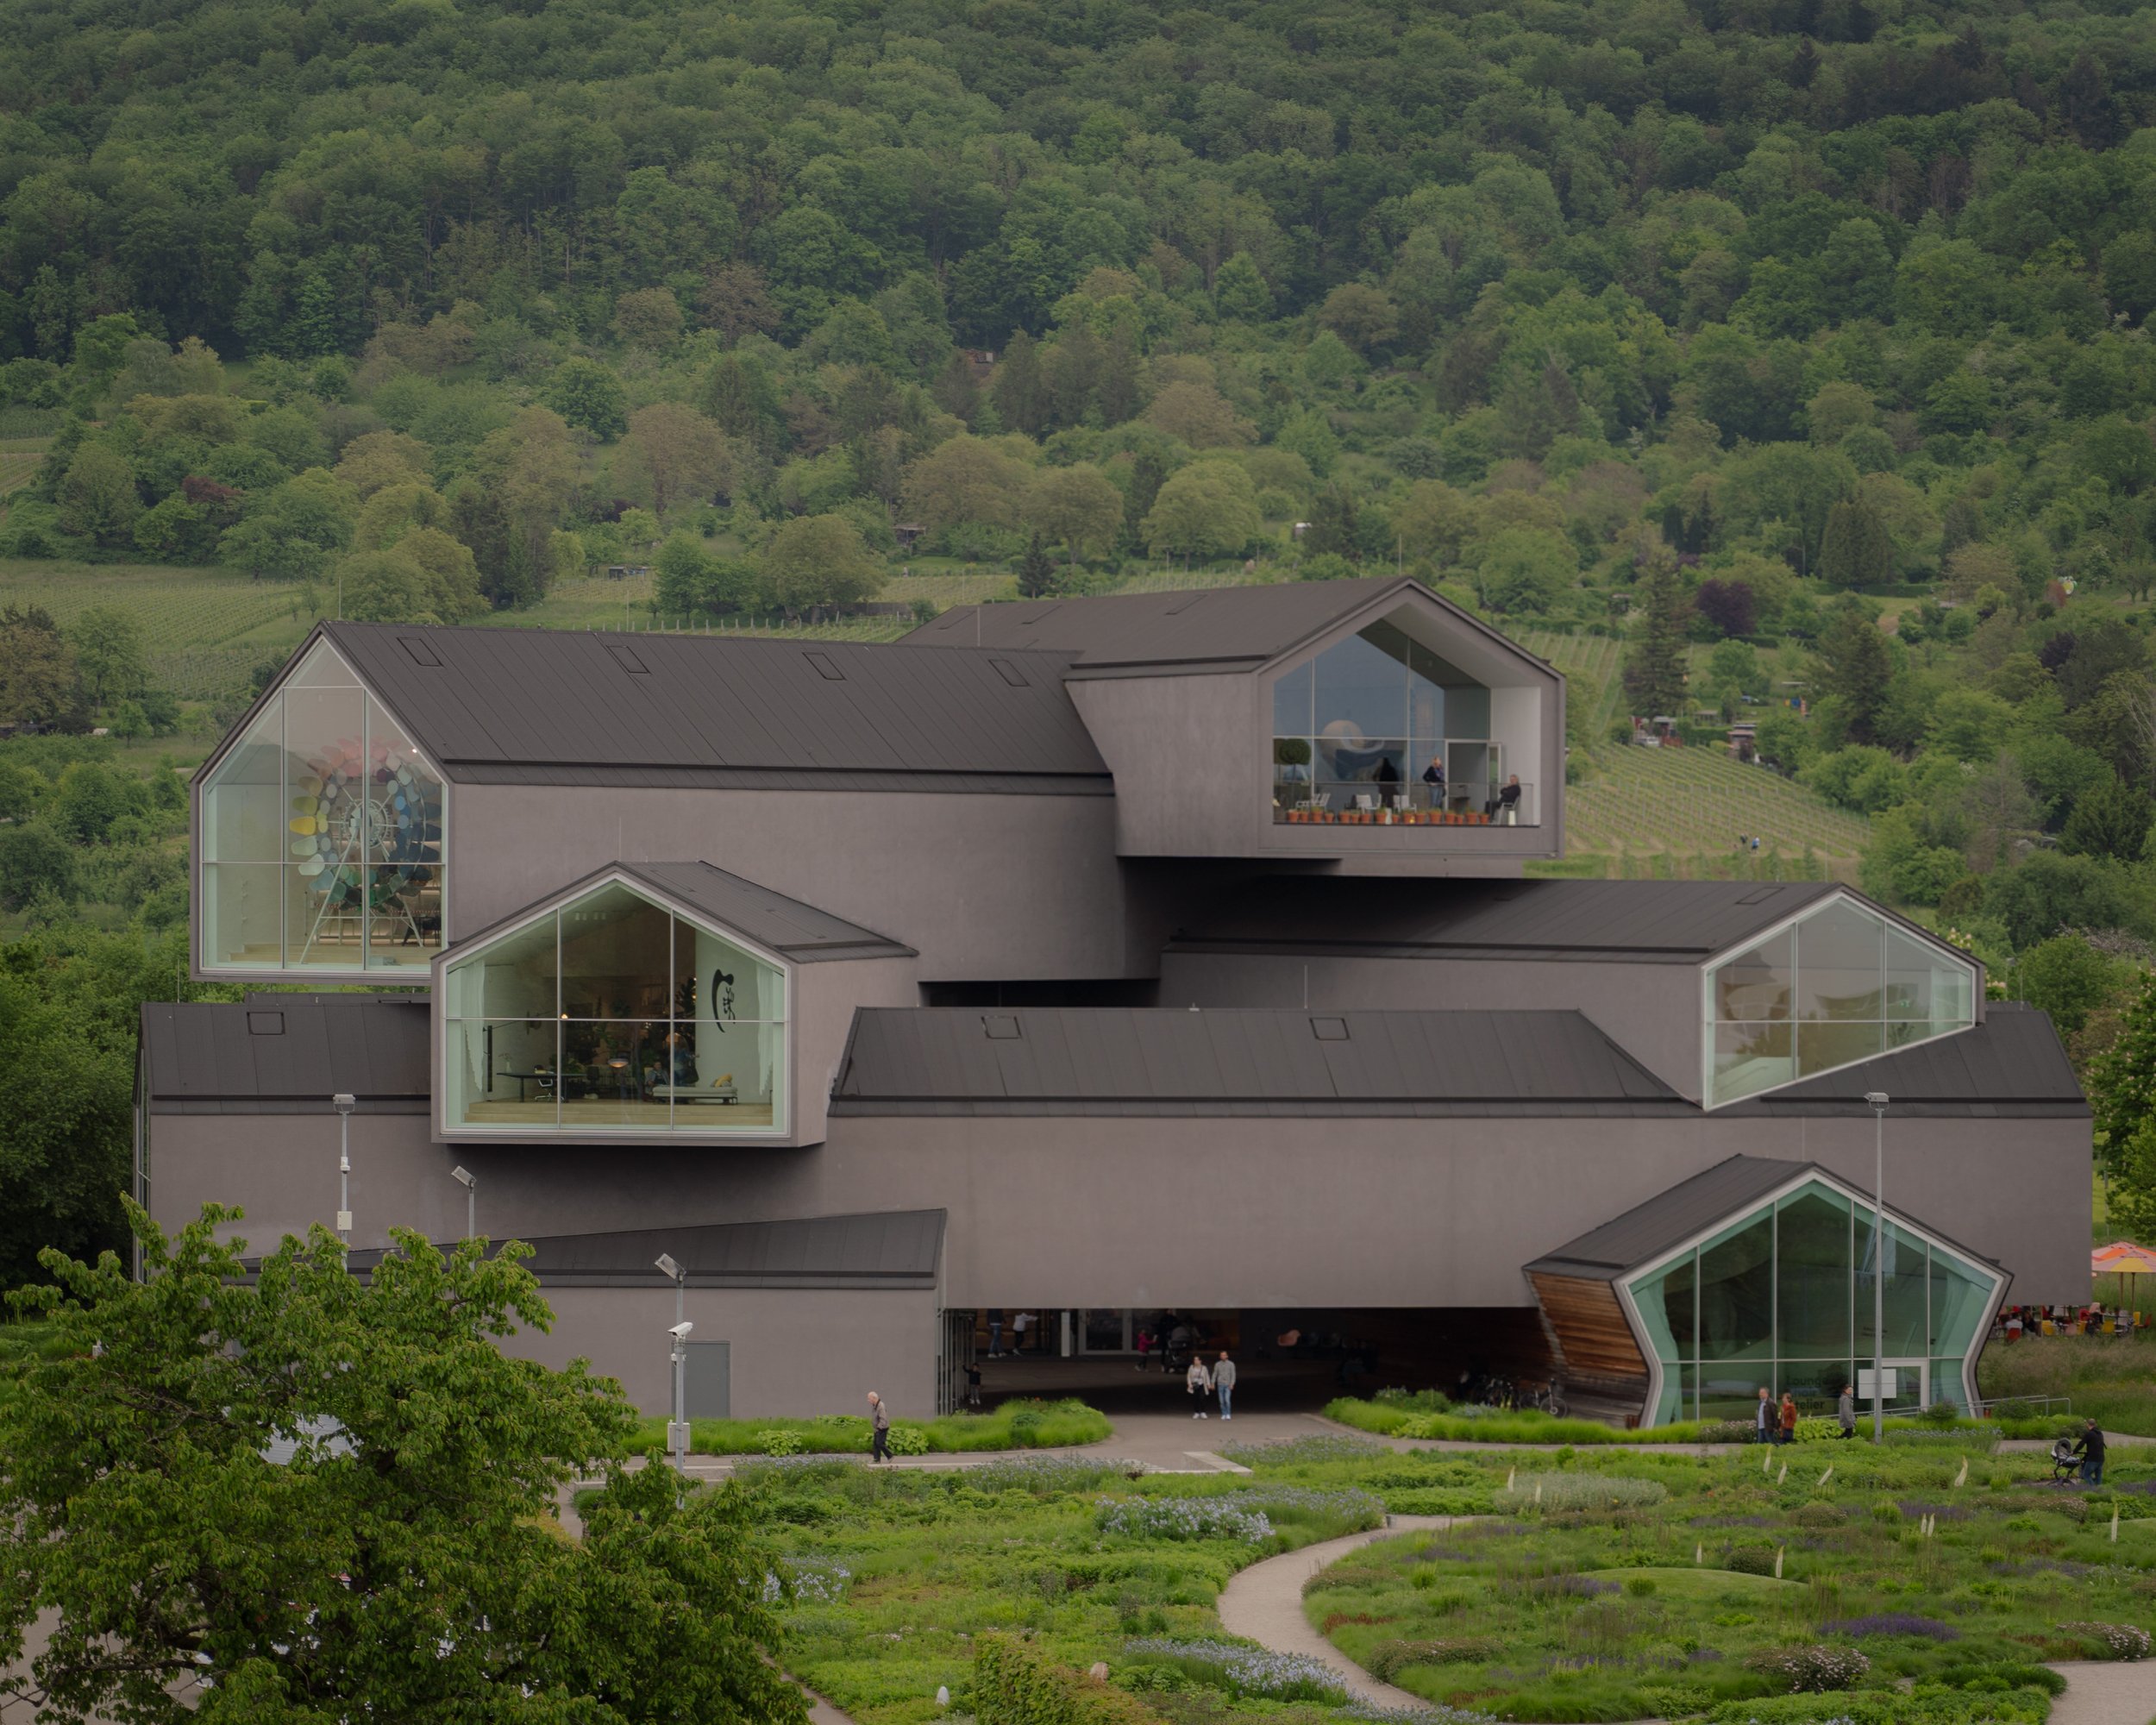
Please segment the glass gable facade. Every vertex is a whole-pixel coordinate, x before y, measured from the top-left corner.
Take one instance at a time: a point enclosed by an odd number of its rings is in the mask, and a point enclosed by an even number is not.
[[[1831,898],[1759,943],[1716,964],[1707,972],[1705,1105],[1712,1107],[1973,1026],[1976,967],[1848,898]]]
[[[1711,1237],[1624,1279],[1661,1383],[1650,1422],[1698,1418],[1752,1419],[1758,1389],[1793,1393],[1806,1413],[1827,1412],[1845,1383],[1865,1390],[1875,1357],[1894,1372],[1886,1399],[1900,1409],[1943,1402],[1965,1405],[1977,1349],[2003,1283],[1998,1274],[1889,1217],[1883,1261],[1884,1346],[1875,1346],[1874,1278],[1883,1268],[1870,1209],[1826,1181],[1812,1179],[1725,1226]]]
[[[1281,822],[1313,810],[1341,813],[1358,805],[1457,814],[1486,812],[1516,765],[1507,766],[1503,746],[1493,735],[1491,691],[1391,623],[1380,620],[1274,681],[1274,819]],[[1537,819],[1531,786],[1525,787],[1512,816],[1519,825]],[[1443,765],[1441,784],[1424,777],[1434,760]]]
[[[203,788],[200,808],[203,969],[215,972],[380,972],[423,969],[442,947],[446,888],[445,789],[441,776],[327,643],[317,643],[236,739]]]
[[[787,1129],[787,981],[785,973],[717,931],[688,920],[625,884],[611,881],[446,963],[442,978],[442,1128],[452,1132],[577,1133],[782,1134]]]

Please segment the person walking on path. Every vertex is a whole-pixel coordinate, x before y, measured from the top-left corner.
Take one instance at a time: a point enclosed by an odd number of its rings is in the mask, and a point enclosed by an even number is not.
[[[999,1308],[989,1310],[988,1321],[990,1335],[989,1358],[999,1358],[1002,1352],[1002,1333],[1005,1321],[1003,1310]]]
[[[967,1403],[971,1409],[979,1410],[981,1406],[981,1374],[978,1362],[968,1362],[966,1370],[967,1389]]]
[[[1786,1444],[1794,1443],[1798,1416],[1798,1411],[1793,1393],[1785,1391],[1781,1402],[1779,1419],[1781,1443]]]
[[[1193,1419],[1202,1420],[1209,1417],[1205,1401],[1213,1388],[1213,1381],[1202,1359],[1194,1355],[1186,1373],[1186,1391],[1193,1399]]]
[[[2088,1484],[2098,1486],[2102,1485],[2107,1440],[2096,1419],[2092,1417],[2087,1421],[2084,1432],[2078,1442],[2077,1450],[2083,1458],[2079,1471],[2079,1478]]]
[[[1232,1419],[1232,1396],[1238,1377],[1237,1367],[1226,1351],[1222,1349],[1211,1374],[1213,1385],[1217,1396],[1220,1417],[1224,1422]]]
[[[888,1447],[889,1420],[887,1409],[879,1394],[872,1390],[867,1395],[871,1408],[872,1431],[872,1464],[887,1461],[890,1458]]]
[[[1755,1412],[1755,1441],[1761,1443],[1772,1443],[1774,1407],[1769,1388],[1762,1387],[1758,1392],[1758,1402]]]
[[[1845,1440],[1852,1439],[1855,1433],[1856,1421],[1854,1386],[1846,1383],[1837,1401],[1837,1417],[1839,1438]]]
[[[1032,1314],[1027,1312],[1021,1311],[1014,1314],[1012,1320],[1014,1334],[1013,1352],[1022,1357],[1025,1352],[1027,1333],[1034,1320]]]

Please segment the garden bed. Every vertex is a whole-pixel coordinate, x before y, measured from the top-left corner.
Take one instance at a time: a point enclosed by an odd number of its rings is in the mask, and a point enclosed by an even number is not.
[[[924,1421],[894,1419],[892,1427],[893,1449],[896,1453],[956,1453],[1075,1446],[1102,1442],[1113,1429],[1104,1414],[1077,1400],[1011,1400],[982,1414],[955,1414]],[[808,1418],[708,1419],[691,1421],[691,1447],[693,1453],[725,1455],[866,1454],[871,1448],[869,1421],[865,1415],[824,1415]],[[663,1448],[667,1440],[664,1419],[643,1421],[637,1440],[642,1446]]]

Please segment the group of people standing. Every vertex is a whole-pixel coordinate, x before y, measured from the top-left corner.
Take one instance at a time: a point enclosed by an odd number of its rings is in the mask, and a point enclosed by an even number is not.
[[[1788,1444],[1794,1441],[1799,1413],[1793,1393],[1785,1391],[1777,1404],[1770,1388],[1759,1388],[1755,1412],[1754,1440],[1762,1443]],[[1854,1436],[1856,1423],[1855,1390],[1853,1384],[1845,1384],[1836,1402],[1837,1438],[1847,1440]]]
[[[1193,1357],[1185,1373],[1187,1392],[1193,1402],[1193,1418],[1201,1420],[1210,1418],[1209,1399],[1217,1396],[1220,1417],[1224,1421],[1232,1420],[1232,1394],[1238,1377],[1236,1364],[1224,1349],[1210,1369],[1200,1357]]]

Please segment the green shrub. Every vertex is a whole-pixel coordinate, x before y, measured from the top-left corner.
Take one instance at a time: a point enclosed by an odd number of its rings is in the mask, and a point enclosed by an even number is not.
[[[1749,1543],[1730,1546],[1725,1552],[1723,1568],[1733,1572],[1772,1578],[1777,1567],[1777,1550],[1771,1545]]]
[[[1539,1509],[1546,1512],[1643,1508],[1664,1502],[1669,1494],[1658,1482],[1588,1472],[1519,1474],[1512,1484],[1493,1493],[1493,1505],[1501,1512],[1515,1513]]]
[[[804,1449],[803,1437],[799,1431],[784,1427],[769,1427],[759,1433],[761,1452],[768,1456],[782,1457],[800,1454]]]
[[[1791,1521],[1797,1525],[1810,1528],[1843,1526],[1847,1521],[1846,1512],[1838,1505],[1823,1499],[1806,1502],[1791,1512]]]
[[[987,1633],[975,1640],[972,1704],[978,1725],[1163,1725],[1160,1716],[1137,1697],[1049,1660],[1030,1644],[1006,1633]]]
[[[889,1429],[887,1440],[888,1452],[894,1456],[918,1456],[930,1452],[931,1445],[927,1433],[917,1426],[894,1424]]]
[[[1381,1681],[1390,1682],[1398,1672],[1411,1665],[1436,1665],[1457,1663],[1483,1663],[1502,1657],[1503,1643],[1493,1636],[1463,1636],[1430,1640],[1396,1640],[1378,1643],[1362,1661],[1367,1670]]]

